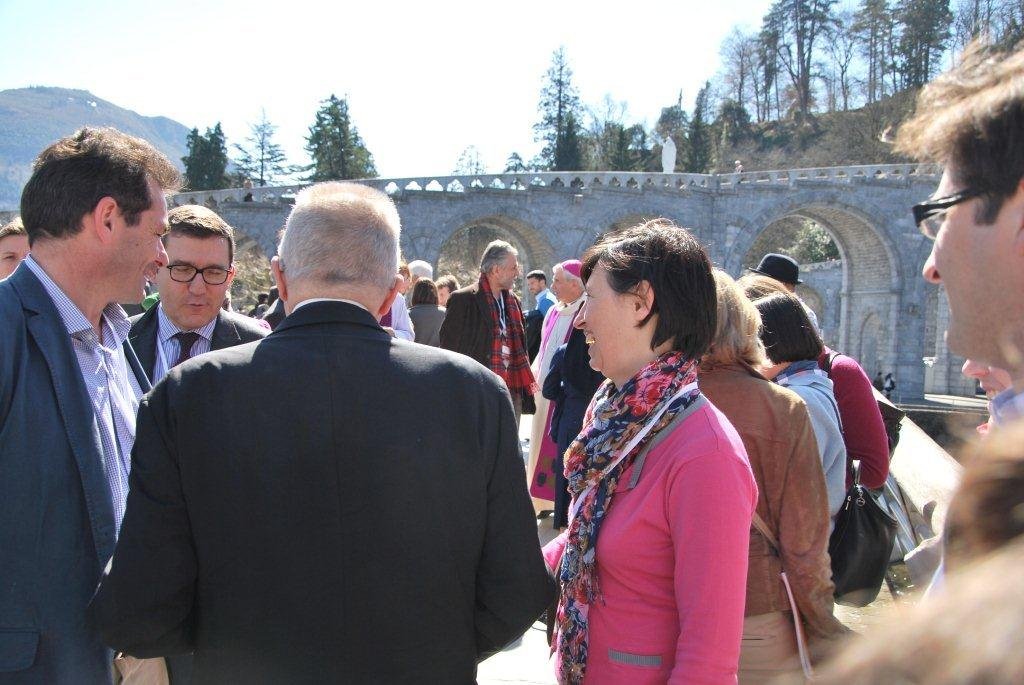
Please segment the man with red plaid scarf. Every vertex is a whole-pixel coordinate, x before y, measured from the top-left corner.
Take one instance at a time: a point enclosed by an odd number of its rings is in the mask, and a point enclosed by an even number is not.
[[[468,355],[500,376],[508,387],[518,423],[521,413],[524,396],[531,396],[538,389],[529,365],[520,302],[511,289],[520,272],[516,249],[506,241],[496,240],[489,244],[482,255],[479,282],[451,293],[445,319],[440,330],[440,347]]]

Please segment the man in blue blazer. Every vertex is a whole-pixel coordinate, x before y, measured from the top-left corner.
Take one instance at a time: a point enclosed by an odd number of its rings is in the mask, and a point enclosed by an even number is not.
[[[139,398],[148,385],[145,374],[126,342],[130,325],[118,302],[140,301],[146,280],[167,260],[160,239],[167,227],[165,193],[177,189],[180,175],[169,161],[149,144],[111,129],[83,129],[43,150],[23,192],[21,210],[33,253],[0,286],[0,479],[0,683],[111,683],[112,657],[87,619],[86,609],[115,545],[127,495],[129,462]]]

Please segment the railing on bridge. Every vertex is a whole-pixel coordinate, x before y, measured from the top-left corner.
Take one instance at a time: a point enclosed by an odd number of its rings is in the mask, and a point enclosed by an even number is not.
[[[773,186],[790,187],[805,183],[845,184],[874,180],[904,181],[915,178],[937,180],[942,171],[938,166],[929,164],[878,164],[717,174],[630,172],[540,172],[363,179],[357,181],[392,194],[412,192],[462,193],[471,190],[521,191],[533,188],[561,189],[576,192],[597,188],[607,188],[637,191],[652,189],[675,191],[715,191],[724,189],[739,190]],[[308,184],[270,187],[238,188],[180,193],[173,198],[174,205],[232,202],[276,203],[291,201],[298,192]]]

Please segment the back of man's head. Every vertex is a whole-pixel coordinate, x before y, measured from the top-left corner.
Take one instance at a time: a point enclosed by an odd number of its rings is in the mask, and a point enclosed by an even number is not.
[[[427,262],[423,260],[414,260],[408,263],[408,268],[411,276],[418,279],[424,278],[429,279],[433,279],[433,267]]]
[[[1000,53],[977,41],[966,49],[958,66],[938,77],[924,87],[919,96],[915,113],[899,130],[895,150],[915,158],[945,165],[954,172],[953,178],[958,184],[983,196],[980,223],[992,223],[1006,199],[1014,193],[1024,176],[1024,42],[1013,52]]]
[[[229,263],[233,263],[235,248],[234,232],[231,226],[212,210],[200,205],[184,205],[173,209],[168,212],[168,220],[169,230],[164,239],[165,245],[172,236],[179,235],[202,239],[217,238],[222,238],[227,242]]]
[[[31,244],[40,239],[63,240],[77,235],[81,229],[82,218],[93,209],[103,197],[112,197],[129,226],[136,225],[141,214],[151,206],[152,200],[148,184],[151,179],[166,193],[178,191],[181,184],[180,174],[165,156],[144,140],[127,135],[113,128],[93,128],[87,127],[50,145],[35,160],[32,174],[23,191],[21,201],[21,216]]]
[[[288,220],[279,250],[282,269],[291,284],[302,282],[328,291],[336,289],[371,289],[385,292],[393,286],[398,269],[400,225],[400,218],[393,202],[386,194],[361,184],[341,182],[327,182],[314,185],[300,192]]]

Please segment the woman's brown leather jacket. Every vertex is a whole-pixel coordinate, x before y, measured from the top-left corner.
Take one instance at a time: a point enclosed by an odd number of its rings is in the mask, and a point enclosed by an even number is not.
[[[701,370],[698,382],[703,393],[732,423],[744,443],[759,491],[757,512],[776,536],[781,548],[781,556],[777,556],[765,538],[752,527],[750,545],[745,616],[790,610],[788,599],[780,579],[780,571],[786,572],[810,637],[830,638],[847,631],[833,615],[833,589],[828,548],[830,523],[823,471],[809,417],[803,401],[794,393],[766,380],[755,371],[739,364],[729,364]]]

